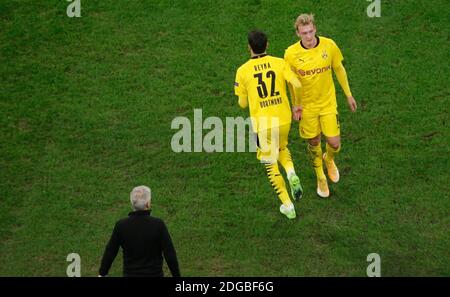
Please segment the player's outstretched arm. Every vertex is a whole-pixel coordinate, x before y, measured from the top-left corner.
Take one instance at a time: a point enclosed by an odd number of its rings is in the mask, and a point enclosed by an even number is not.
[[[300,82],[297,77],[293,77],[288,83],[291,93],[293,106],[292,107],[292,115],[294,120],[298,121],[301,119],[302,115],[302,110],[300,98],[301,98],[300,94],[300,90],[302,86]]]
[[[340,63],[337,67],[333,68],[334,71],[339,83],[341,86],[347,98],[347,102],[352,112],[355,112],[357,108],[357,105],[355,100],[351,93],[345,68],[344,67],[342,63]]]
[[[292,87],[293,96],[292,97],[293,105],[300,105],[300,91],[302,86],[300,82],[297,77],[292,77],[289,81],[289,86]]]
[[[294,89],[291,83],[288,81],[287,83],[289,91],[291,97],[291,101],[294,106],[296,101],[296,96],[294,90]]]

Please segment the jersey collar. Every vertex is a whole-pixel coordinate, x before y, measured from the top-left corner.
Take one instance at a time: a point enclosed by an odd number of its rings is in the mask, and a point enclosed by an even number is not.
[[[131,216],[146,216],[150,215],[151,211],[152,210],[148,209],[146,210],[139,210],[131,212],[127,215]]]
[[[252,59],[256,59],[261,58],[267,56],[267,54],[260,54],[262,55],[257,55],[253,57],[250,58]]]
[[[317,48],[319,46],[320,40],[319,36],[316,35],[316,38],[317,42],[315,47],[313,48]],[[307,50],[310,50],[304,46],[301,40],[300,39],[300,43],[301,47]]]

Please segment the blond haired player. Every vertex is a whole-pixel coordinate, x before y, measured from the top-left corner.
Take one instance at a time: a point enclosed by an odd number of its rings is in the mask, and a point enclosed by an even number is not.
[[[265,166],[269,180],[282,203],[279,211],[290,219],[294,219],[296,215],[295,209],[287,191],[285,183],[278,167],[278,161],[286,171],[292,194],[295,200],[299,200],[303,192],[300,181],[295,172],[291,156],[287,146],[292,114],[286,91],[286,80],[292,85],[297,94],[301,85],[295,74],[283,59],[267,55],[266,50],[268,42],[265,33],[258,31],[253,31],[248,34],[248,40],[251,59],[239,67],[236,74],[235,87],[235,93],[239,98],[239,105],[243,108],[249,107],[253,130],[257,135],[257,157]]]
[[[317,194],[322,197],[329,197],[329,189],[326,177],[323,170],[322,159],[324,160],[330,180],[336,184],[339,180],[339,172],[334,160],[341,147],[340,136],[340,129],[335,90],[332,75],[333,71],[347,98],[347,102],[352,112],[355,112],[357,107],[356,102],[351,93],[345,69],[342,63],[343,57],[339,48],[332,39],[316,35],[316,27],[313,14],[301,14],[295,21],[295,31],[300,40],[286,49],[284,59],[296,73],[302,85],[299,96],[291,91],[293,99],[293,110],[294,118],[300,121],[300,136],[308,141],[308,152],[313,164],[317,178]],[[327,138],[326,151],[322,156],[321,139],[321,133]]]

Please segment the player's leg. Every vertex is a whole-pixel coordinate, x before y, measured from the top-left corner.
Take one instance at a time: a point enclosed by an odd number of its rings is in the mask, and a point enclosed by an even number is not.
[[[335,156],[339,153],[341,145],[340,140],[340,130],[339,119],[338,114],[329,114],[321,117],[321,125],[323,130],[323,134],[327,137],[326,152],[323,156],[327,170],[328,175],[331,181],[335,183],[339,181],[340,176],[339,171],[335,163]]]
[[[307,139],[308,144],[307,147],[308,155],[314,168],[316,174],[317,182],[317,194],[322,197],[329,197],[329,191],[326,177],[323,170],[321,140],[320,136],[321,132],[319,118],[318,116],[308,115],[304,114],[300,122],[300,137]]]
[[[291,154],[287,146],[288,144],[288,137],[290,129],[290,125],[284,125],[278,128],[280,133],[279,140],[279,153],[278,160],[286,172],[290,187],[292,196],[297,201],[302,197],[303,191],[300,180],[295,171],[294,166],[292,159]]]
[[[287,191],[285,182],[279,170],[277,159],[278,156],[272,152],[274,148],[271,143],[271,138],[273,136],[270,130],[258,132],[258,136],[257,143],[258,146],[257,151],[257,158],[264,164],[266,169],[266,173],[270,182],[282,204],[279,210],[290,219],[292,219],[296,217],[295,209]],[[278,144],[275,148],[278,153]]]
[[[322,153],[320,134],[314,138],[308,140],[308,154],[312,163],[316,173],[317,183],[317,193],[319,196],[324,198],[329,197],[329,190],[327,180],[323,170]]]
[[[277,163],[265,163],[266,171],[269,180],[272,186],[278,197],[282,203],[280,207],[280,212],[287,216],[290,220],[296,217],[295,209],[293,204],[289,197],[284,180],[281,174]]]

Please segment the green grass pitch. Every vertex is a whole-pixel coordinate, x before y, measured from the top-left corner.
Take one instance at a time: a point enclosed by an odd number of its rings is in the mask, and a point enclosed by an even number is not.
[[[67,1],[0,1],[0,276],[65,276],[68,253],[80,253],[82,276],[96,276],[104,248],[115,222],[130,211],[128,196],[134,186],[145,184],[153,188],[153,214],[165,220],[175,244],[182,274],[186,276],[366,276],[367,254],[378,253],[381,257],[381,276],[450,276],[450,204],[449,53],[448,0],[426,1],[381,1],[381,17],[369,18],[365,10],[370,3],[364,0],[244,1],[101,1],[81,0],[81,18],[70,18],[66,15]],[[305,190],[304,200],[296,204],[298,219],[290,222],[278,212],[279,203],[254,153],[174,153],[170,145],[173,134],[171,123],[176,116],[194,117],[194,108],[201,108],[204,116],[235,117],[248,115],[237,104],[233,89],[235,70],[248,59],[246,35],[249,30],[259,28],[269,33],[269,54],[283,56],[285,48],[297,40],[293,30],[293,20],[302,12],[315,12],[319,35],[333,38],[342,50],[351,88],[360,108],[355,115],[348,110],[342,90],[336,85],[342,130],[342,149],[337,162],[341,171],[341,183],[331,186],[332,198],[322,201],[315,193],[315,176],[294,123],[290,136],[290,149]],[[122,265],[120,255],[112,266],[111,275],[120,277]]]

